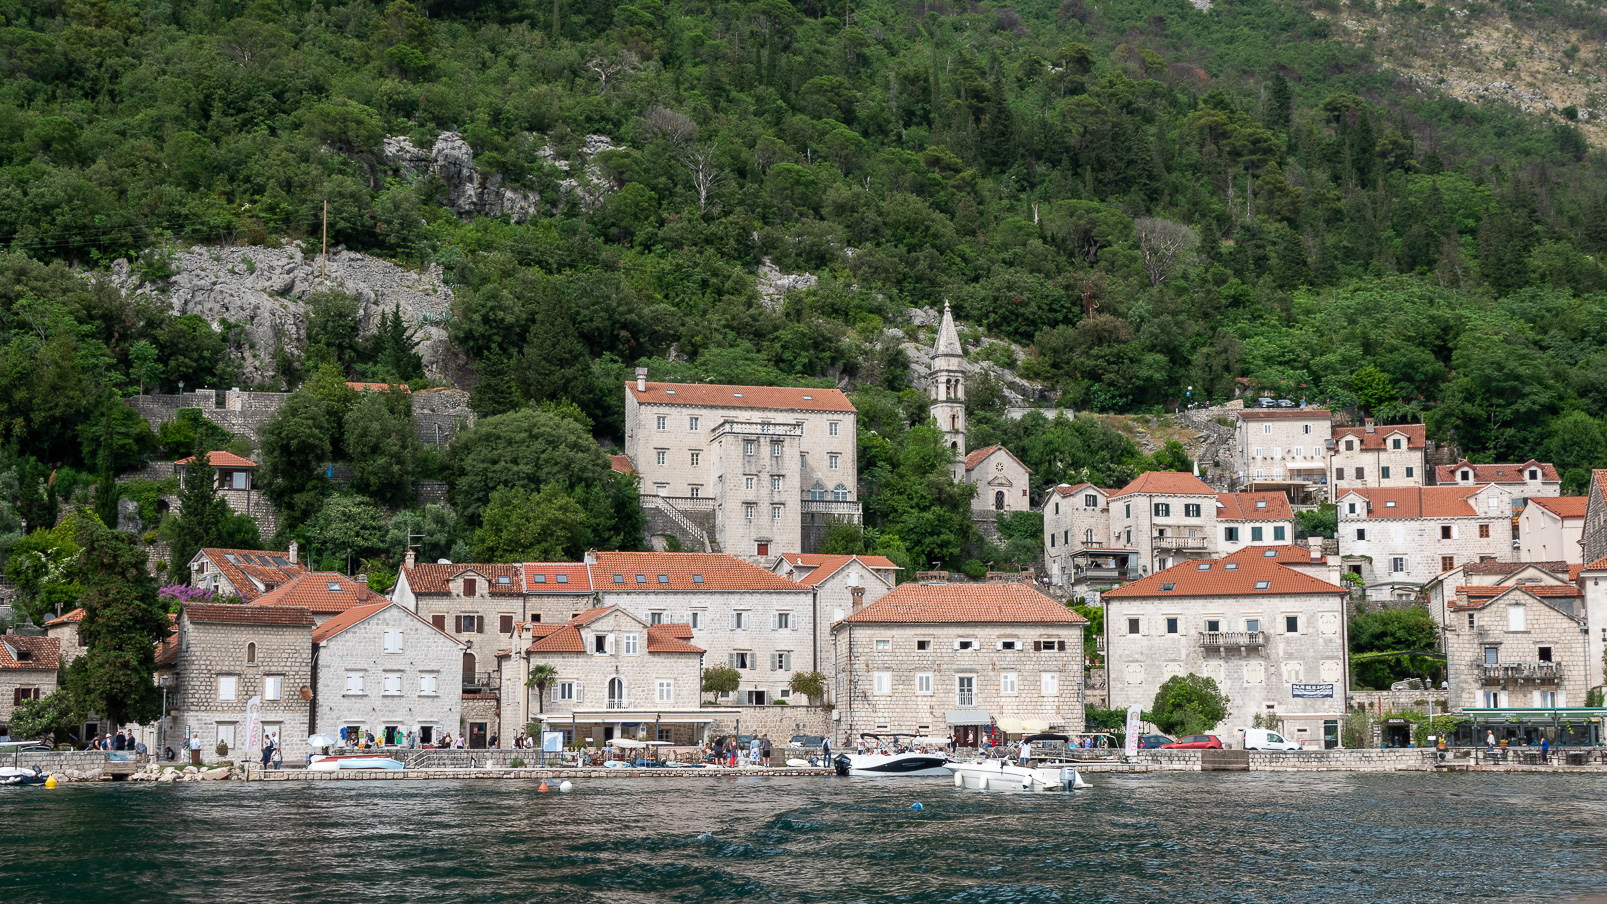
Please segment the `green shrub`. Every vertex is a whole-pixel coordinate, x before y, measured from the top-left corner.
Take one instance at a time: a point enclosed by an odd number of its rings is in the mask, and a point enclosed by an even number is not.
[[[510,762],[510,767],[516,769],[525,768],[526,763],[521,757],[515,757]]]

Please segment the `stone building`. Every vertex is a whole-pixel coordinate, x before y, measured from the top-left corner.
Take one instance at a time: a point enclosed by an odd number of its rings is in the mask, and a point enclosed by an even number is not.
[[[1510,562],[1485,561],[1466,563],[1434,577],[1423,588],[1429,611],[1438,624],[1445,624],[1452,605],[1469,592],[1486,596],[1519,585],[1575,586],[1575,581],[1569,575],[1577,572],[1579,567],[1560,561],[1538,562]]]
[[[1084,618],[1022,582],[952,584],[922,581],[905,583],[832,626],[834,697],[844,744],[866,732],[951,736],[963,745],[974,746],[990,725],[1014,734],[1048,730],[1079,732],[1084,728]]]
[[[203,417],[233,434],[249,439],[256,445],[260,445],[260,429],[273,417],[288,398],[290,393],[229,390],[200,389],[174,394],[150,393],[128,398],[127,404],[142,415],[154,430],[165,422],[175,419],[181,409],[195,408]],[[439,446],[447,444],[457,432],[472,428],[475,416],[467,402],[469,393],[442,386],[410,394],[411,419],[416,437],[421,444]],[[385,384],[348,384],[350,388],[383,386]]]
[[[1334,428],[1328,478],[1331,499],[1348,488],[1425,486],[1428,481],[1426,428],[1422,425],[1377,426],[1372,419],[1365,419],[1362,427]]]
[[[1029,493],[1030,469],[1003,446],[994,445],[968,453],[964,459],[964,480],[979,488],[972,501],[973,510],[991,513],[995,516],[1006,513],[1029,511],[1031,507]]]
[[[1582,563],[1594,563],[1607,557],[1607,469],[1594,469],[1587,487],[1587,507],[1583,526],[1582,545]]]
[[[1335,585],[1245,551],[1229,558],[1186,562],[1104,593],[1109,707],[1124,709],[1134,703],[1149,709],[1161,685],[1172,676],[1194,674],[1213,679],[1231,701],[1227,719],[1214,731],[1226,745],[1242,743],[1241,730],[1251,727],[1254,717],[1275,714],[1286,736],[1314,749],[1337,744],[1338,722],[1347,709],[1346,590]]]
[[[387,602],[386,597],[373,591],[363,582],[355,580],[337,572],[308,572],[254,599],[249,606],[305,607],[319,625],[353,608]]]
[[[1583,705],[1586,692],[1600,682],[1600,661],[1590,659],[1589,634],[1580,606],[1581,590],[1571,584],[1551,585],[1537,583],[1514,586],[1462,587],[1449,602],[1444,632],[1446,647],[1450,705],[1453,709],[1527,707],[1547,708]]]
[[[1166,471],[1151,471],[1143,474],[1120,490],[1110,494],[1110,546],[1137,550],[1136,561],[1141,575],[1164,569],[1181,560],[1209,556],[1213,547],[1217,493],[1192,474]]]
[[[1073,485],[1058,485],[1046,495],[1043,509],[1045,529],[1044,551],[1046,567],[1050,581],[1077,594],[1098,592],[1139,576],[1139,554],[1136,547],[1125,544],[1120,536],[1111,532],[1110,492],[1085,482]]]
[[[278,524],[277,511],[264,493],[256,488],[255,481],[257,463],[234,453],[219,450],[207,453],[207,463],[214,471],[214,486],[218,494],[234,512],[251,518],[256,522],[261,536],[268,537],[276,532]],[[194,459],[194,455],[174,462],[173,468],[182,488],[186,468]]]
[[[1506,488],[1517,502],[1533,497],[1555,497],[1561,495],[1561,480],[1553,465],[1532,460],[1518,464],[1474,464],[1465,460],[1453,465],[1441,465],[1436,468],[1436,484],[1444,486],[1476,487],[1493,484]]]
[[[832,389],[648,383],[645,368],[638,368],[636,381],[625,388],[625,455],[638,473],[641,498],[651,533],[675,535],[690,547],[761,558],[786,550],[813,549],[831,518],[856,522],[862,517],[857,487],[857,413],[843,392]]]
[[[1252,546],[1288,544],[1293,538],[1294,513],[1286,495],[1279,492],[1259,492],[1255,493],[1225,493],[1216,495],[1215,510],[1215,529],[1210,535],[1214,541],[1211,550],[1214,555],[1225,555]]]
[[[78,630],[84,616],[84,609],[76,608],[48,621],[43,625],[47,636],[56,639],[59,644],[61,665],[64,669],[85,652],[86,645]]]
[[[687,623],[651,623],[617,606],[603,606],[583,612],[562,623],[521,624],[503,658],[501,695],[504,700],[501,735],[510,739],[532,722],[541,722],[547,730],[564,731],[566,743],[591,743],[594,747],[619,737],[692,745],[704,741],[709,725],[735,711],[701,706],[701,678],[705,652],[690,642],[693,631]],[[558,673],[543,690],[526,686],[532,667],[549,664]]]
[[[474,747],[483,747],[492,726],[480,721],[475,732],[462,723],[462,692],[458,683],[464,644],[400,605],[381,598],[380,602],[352,607],[318,625],[310,636],[317,655],[311,730],[338,737],[342,728],[353,738],[371,731],[380,743],[401,745],[412,732],[422,745],[438,740],[443,732],[456,736],[461,732],[478,742]]]
[[[462,680],[466,690],[492,691],[496,685],[496,637],[510,634],[515,624],[531,620],[531,597],[526,593],[525,578],[519,565],[474,563],[415,564],[408,558],[389,597],[463,643]]]
[[[1480,486],[1449,486],[1355,489],[1344,489],[1337,501],[1339,550],[1348,569],[1362,578],[1369,599],[1412,598],[1437,575],[1475,561],[1513,561],[1516,557],[1511,538],[1512,493],[1504,487],[1491,484]]]
[[[771,569],[776,573],[814,589],[817,623],[821,629],[816,632],[816,669],[829,673],[831,639],[828,627],[864,605],[875,602],[892,590],[897,583],[898,566],[885,556],[802,554],[793,553],[780,557]]]
[[[1519,558],[1523,561],[1565,561],[1570,564],[1583,564],[1583,535],[1589,497],[1548,497],[1536,496],[1528,499],[1517,520],[1517,541],[1519,548]]]
[[[1322,488],[1328,473],[1328,445],[1332,437],[1332,412],[1323,409],[1301,408],[1297,409],[1245,409],[1239,412],[1235,438],[1237,477],[1240,485],[1254,491],[1277,491],[1286,493],[1296,500],[1308,495],[1323,495]]]
[[[210,590],[217,596],[237,595],[247,603],[305,573],[307,568],[299,562],[297,544],[292,542],[288,551],[273,551],[203,548],[190,560],[190,585]]]
[[[56,690],[61,651],[58,638],[5,634],[0,636],[0,736],[10,735],[8,724],[15,708],[27,701],[43,697]]]
[[[306,608],[194,603],[182,606],[175,634],[159,647],[157,683],[168,689],[168,710],[158,733],[177,750],[179,740],[198,732],[205,761],[218,759],[213,750],[220,741],[227,745],[232,759],[246,756],[261,748],[249,744],[247,704],[259,697],[262,735],[277,737],[287,756],[306,749],[312,692],[313,616]]]

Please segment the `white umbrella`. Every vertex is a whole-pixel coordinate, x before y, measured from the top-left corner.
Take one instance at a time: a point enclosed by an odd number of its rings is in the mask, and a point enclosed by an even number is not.
[[[321,734],[314,734],[307,739],[307,743],[309,747],[318,748],[336,746],[337,740],[329,735]]]

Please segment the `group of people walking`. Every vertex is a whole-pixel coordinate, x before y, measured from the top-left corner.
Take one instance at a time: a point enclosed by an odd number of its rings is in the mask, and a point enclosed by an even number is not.
[[[741,739],[729,736],[720,736],[712,742],[708,758],[713,764],[734,767],[745,764],[755,766],[770,767],[773,751],[773,744],[767,736],[754,736],[744,744]]]
[[[137,741],[132,730],[127,730],[104,735],[96,735],[89,743],[86,749],[112,751],[129,751],[144,755],[148,750],[143,742]]]

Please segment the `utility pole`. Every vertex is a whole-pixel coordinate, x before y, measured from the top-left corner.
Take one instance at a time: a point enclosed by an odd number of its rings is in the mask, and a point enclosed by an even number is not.
[[[323,203],[322,238],[321,263],[321,279],[327,279],[327,223],[328,203],[326,199]]]

